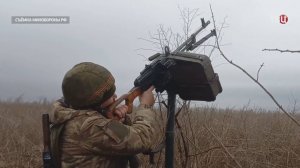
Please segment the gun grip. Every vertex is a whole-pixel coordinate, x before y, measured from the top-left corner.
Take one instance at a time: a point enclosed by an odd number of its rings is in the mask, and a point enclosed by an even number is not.
[[[111,105],[109,106],[108,111],[112,111],[115,110],[116,107],[124,101],[125,101],[125,105],[129,106],[128,107],[128,112],[126,113],[132,113],[133,107],[133,102],[137,96],[141,95],[143,92],[141,88],[139,87],[135,87],[131,89],[128,93],[123,95],[119,98]]]
[[[129,91],[127,99],[126,98],[125,103],[128,107],[128,113],[132,113],[133,107],[133,101],[134,101],[136,97],[140,96],[143,92],[141,88],[139,87],[135,87]]]

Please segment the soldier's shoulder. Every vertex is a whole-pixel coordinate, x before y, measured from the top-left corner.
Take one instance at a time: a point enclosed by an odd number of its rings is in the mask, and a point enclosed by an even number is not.
[[[129,128],[125,125],[117,121],[113,120],[112,120],[106,124],[103,128],[106,134],[110,137],[116,142],[119,143],[125,139],[129,134],[130,132]]]
[[[96,125],[102,127],[106,125],[107,123],[111,121],[111,119],[108,119],[102,115],[98,112],[94,111],[86,111],[85,114],[86,115],[78,116],[84,118],[84,120],[82,124],[82,128],[91,127],[92,125]]]

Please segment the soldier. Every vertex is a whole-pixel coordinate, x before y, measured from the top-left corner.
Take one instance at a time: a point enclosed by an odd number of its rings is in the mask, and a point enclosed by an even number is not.
[[[149,151],[157,138],[159,130],[158,125],[161,125],[157,119],[155,113],[150,109],[154,103],[154,97],[152,93],[153,87],[150,88],[139,97],[140,104],[134,118],[131,127],[122,123],[126,115],[128,107],[125,105],[118,106],[114,111],[106,111],[110,104],[112,104],[116,98],[115,91],[114,78],[107,69],[99,65],[88,62],[84,62],[76,65],[65,74],[62,85],[64,99],[58,101],[54,103],[54,112],[53,125],[51,128],[51,147],[57,167],[97,167],[106,168],[104,167],[120,168],[128,166],[128,160],[133,160],[131,156],[143,152]]]

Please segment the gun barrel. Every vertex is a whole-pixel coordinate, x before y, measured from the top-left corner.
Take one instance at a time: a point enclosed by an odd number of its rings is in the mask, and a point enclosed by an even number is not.
[[[214,36],[216,36],[216,30],[215,29],[213,30],[207,35],[194,44],[189,48],[187,49],[189,50],[193,50],[203,43],[211,37]]]
[[[203,18],[201,20],[202,24],[201,28],[200,28],[193,34],[197,35],[199,33],[204,29],[210,24],[210,21],[205,22]]]
[[[50,138],[49,134],[50,136],[49,120],[49,115],[47,114],[43,114],[42,117],[43,133],[44,150],[45,151],[49,151],[50,149]]]
[[[202,25],[196,32],[195,32],[183,43],[173,52],[175,53],[179,51],[182,51],[187,50],[185,49],[192,47],[187,45],[192,44],[191,41],[193,41],[198,33],[199,33],[204,29],[210,24],[210,21],[205,22],[203,18],[201,19]]]
[[[52,160],[50,148],[50,128],[49,115],[47,114],[43,114],[42,117],[43,134],[43,141],[44,147],[42,155],[43,159],[43,167],[46,168],[52,168]]]

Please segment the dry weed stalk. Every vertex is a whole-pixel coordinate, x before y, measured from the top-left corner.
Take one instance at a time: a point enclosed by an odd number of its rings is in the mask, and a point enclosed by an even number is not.
[[[286,52],[291,53],[300,53],[300,50],[287,50],[289,49],[285,50],[279,49],[275,48],[277,49],[264,49],[261,51],[277,51],[282,53]]]
[[[231,154],[227,148],[222,142],[220,138],[215,135],[213,131],[208,128],[206,127],[208,126],[204,126],[204,128],[206,128],[209,132],[218,142],[222,147],[224,150],[232,159],[236,164],[238,167],[242,168],[241,164],[235,159],[234,155]]]

